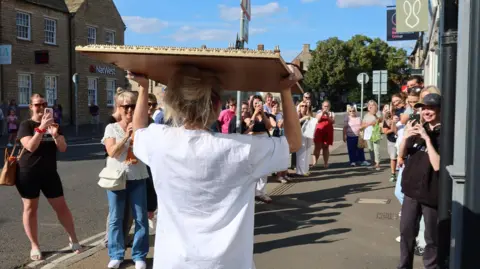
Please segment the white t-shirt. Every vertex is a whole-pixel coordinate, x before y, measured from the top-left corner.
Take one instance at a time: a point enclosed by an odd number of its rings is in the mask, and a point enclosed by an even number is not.
[[[254,234],[254,207],[255,183],[261,177],[272,172],[286,170],[289,163],[289,147],[285,137],[268,137],[234,134],[226,134],[195,130],[187,130],[182,127],[171,127],[163,125],[151,125],[135,132],[134,154],[150,166],[158,199],[158,207],[154,263],[154,269],[254,269],[253,256]]]
[[[132,164],[126,165],[125,161],[127,157],[128,149],[129,144],[130,146],[130,137],[122,148],[121,154],[114,158],[110,157],[107,157],[106,166],[116,168],[125,167],[125,172],[127,176],[127,180],[136,180],[145,179],[149,177],[147,169],[144,163],[139,160],[136,164]],[[125,133],[118,123],[111,123],[106,126],[104,136],[100,142],[105,145],[105,140],[109,138],[115,138],[117,143],[125,137]]]

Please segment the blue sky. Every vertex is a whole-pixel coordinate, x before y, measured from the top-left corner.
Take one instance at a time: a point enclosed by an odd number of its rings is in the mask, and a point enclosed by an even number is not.
[[[273,49],[276,44],[280,46],[282,57],[289,62],[301,51],[303,44],[310,44],[313,50],[317,41],[336,36],[345,41],[355,34],[362,34],[372,37],[386,38],[386,6],[394,4],[395,0],[251,0],[252,10],[252,16],[249,29],[249,43],[245,46],[254,49],[260,44],[264,44],[266,49]],[[204,44],[208,47],[222,48],[227,47],[229,43],[234,42],[240,27],[240,0],[141,0],[137,1],[127,0],[113,0],[128,27],[125,36],[125,44],[133,45],[198,47]],[[410,41],[391,42],[391,45],[402,47],[410,51],[414,43]]]

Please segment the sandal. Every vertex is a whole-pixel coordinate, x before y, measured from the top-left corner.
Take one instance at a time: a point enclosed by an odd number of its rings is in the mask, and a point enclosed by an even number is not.
[[[70,241],[69,245],[72,251],[73,252],[77,254],[81,253],[83,249],[83,247],[78,243],[71,243]]]
[[[41,251],[38,249],[32,249],[30,252],[30,259],[33,261],[38,261],[43,260],[43,257]]]

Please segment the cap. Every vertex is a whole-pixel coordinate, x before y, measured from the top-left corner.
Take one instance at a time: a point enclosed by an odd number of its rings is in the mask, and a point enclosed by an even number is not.
[[[429,93],[423,98],[423,102],[422,103],[418,103],[413,107],[418,108],[426,106],[435,106],[440,107],[441,105],[441,97],[439,94],[433,93]]]

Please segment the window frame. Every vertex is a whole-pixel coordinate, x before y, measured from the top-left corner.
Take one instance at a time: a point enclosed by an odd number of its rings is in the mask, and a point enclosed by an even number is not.
[[[52,18],[46,17],[44,17],[44,43],[47,44],[52,45],[56,45],[57,35],[57,20]],[[47,39],[47,33],[52,33],[52,31],[50,31],[46,29],[48,21],[53,23],[53,42],[49,42]]]
[[[17,10],[16,13],[16,24],[15,22],[16,28],[16,38],[22,40],[31,41],[31,26],[32,28],[31,21],[31,14],[27,12]],[[23,15],[27,17],[28,19],[28,24],[27,26],[18,24],[18,17],[19,15]],[[27,27],[27,37],[19,36],[19,27]]]
[[[90,91],[91,91],[95,90],[94,99],[95,100],[94,104],[98,106],[98,86],[99,78],[97,77],[87,77],[87,99],[88,105],[90,108],[92,101],[91,103],[90,96]],[[95,81],[95,89],[91,88],[90,89],[91,84],[90,82],[91,80]]]
[[[87,44],[97,44],[97,28],[93,26],[87,26]],[[90,31],[91,29],[94,34],[94,35],[92,38],[90,35]],[[89,41],[91,40],[93,39],[93,43]]]
[[[115,44],[116,32],[113,30],[106,29],[105,32],[105,44],[113,45]],[[110,44],[109,41],[107,39],[108,34],[111,34],[112,36],[112,40]]]
[[[54,75],[45,75],[44,80],[44,86],[45,94],[45,98],[48,104],[48,106],[52,106],[55,104],[55,100],[57,100],[58,88],[58,76]],[[47,83],[48,79],[53,79],[54,83],[54,87],[53,88],[49,88],[47,87]],[[49,96],[48,92],[49,90],[53,90],[53,99],[51,104],[49,101]]]
[[[33,90],[33,77],[31,73],[22,72],[18,72],[20,73],[17,73],[17,86],[18,106],[21,107],[28,107],[30,103],[29,99],[32,94]],[[22,82],[22,78],[28,78],[28,84],[29,82],[28,88],[26,87],[21,87]],[[21,90],[27,89],[26,96],[24,96],[26,101],[26,103],[22,103],[22,98],[21,94],[25,93],[25,92]]]
[[[107,107],[113,107],[114,105],[114,99],[117,82],[117,79],[115,78],[107,78],[106,83],[106,103]],[[109,92],[111,92],[111,98],[109,98]],[[110,84],[113,83],[113,86]],[[108,87],[111,86],[111,89]],[[108,102],[111,101],[111,103]]]

